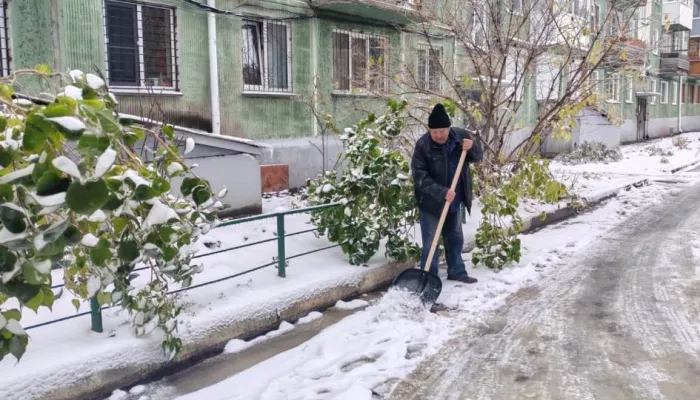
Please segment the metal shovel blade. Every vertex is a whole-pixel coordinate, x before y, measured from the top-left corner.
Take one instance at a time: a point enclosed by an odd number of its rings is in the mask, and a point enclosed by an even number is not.
[[[392,284],[392,287],[400,290],[404,290],[410,293],[415,293],[422,301],[426,305],[432,305],[437,301],[442,289],[442,283],[439,277],[429,272],[419,269],[412,268],[404,271],[395,278]]]

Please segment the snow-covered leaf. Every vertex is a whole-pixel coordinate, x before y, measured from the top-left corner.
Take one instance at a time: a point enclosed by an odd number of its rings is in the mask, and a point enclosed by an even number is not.
[[[73,81],[74,82],[78,81],[83,79],[85,75],[84,74],[82,71],[75,69],[77,70],[71,70],[69,73],[69,74]]]
[[[93,275],[88,278],[86,288],[88,292],[88,297],[94,297],[95,295],[100,289],[102,285],[102,281],[101,281],[100,277]]]
[[[171,219],[178,219],[178,215],[173,209],[168,206],[163,204],[160,200],[154,199],[152,207],[144,223],[144,227],[146,228],[164,224]]]
[[[96,164],[94,173],[93,177],[98,178],[102,177],[114,164],[115,160],[116,160],[117,152],[111,148],[108,148],[98,159]]]
[[[83,131],[87,129],[86,125],[79,119],[75,117],[67,116],[62,117],[58,117],[50,118],[47,119],[59,125],[65,129],[72,132],[79,132]]]
[[[105,83],[103,79],[96,75],[89,72],[86,76],[87,83],[92,89],[97,90],[98,90],[105,86]]]
[[[95,236],[89,233],[82,237],[81,243],[83,246],[90,247],[95,247],[98,245],[99,239]]]
[[[71,160],[68,157],[61,156],[52,160],[52,165],[59,170],[65,173],[78,179],[82,179],[82,176],[79,170],[77,165]]]
[[[176,162],[173,162],[168,165],[167,169],[168,175],[172,176],[184,170],[184,168],[181,164]]]
[[[106,219],[106,214],[101,210],[96,210],[95,212],[88,217],[88,221],[91,222],[104,222]]]
[[[33,266],[37,271],[38,273],[43,274],[48,274],[50,273],[52,264],[50,260],[46,259],[48,260],[43,260],[35,262]]]
[[[71,97],[77,100],[82,100],[82,89],[72,85],[65,86],[65,90],[64,94],[69,97]]]
[[[15,335],[19,335],[23,336],[27,334],[26,333],[18,321],[14,319],[9,319],[5,327],[9,332]]]
[[[184,149],[184,154],[188,154],[194,150],[195,146],[195,141],[193,138],[189,137],[186,140],[185,151]]]
[[[31,164],[24,168],[9,173],[1,177],[0,178],[0,184],[10,183],[14,181],[25,177],[31,175],[35,167],[35,164]]]
[[[1,312],[0,315],[0,330],[4,329],[7,323],[7,321],[3,314]]]

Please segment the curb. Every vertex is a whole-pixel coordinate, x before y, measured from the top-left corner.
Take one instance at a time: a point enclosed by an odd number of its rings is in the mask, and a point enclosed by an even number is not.
[[[682,170],[692,166],[696,165],[700,163],[700,160],[695,160],[695,161],[688,163],[672,169],[671,168],[670,173],[674,174]]]
[[[43,400],[104,399],[109,397],[114,390],[128,388],[140,383],[152,381],[182,370],[198,362],[221,353],[231,339],[250,339],[277,328],[282,321],[293,322],[313,311],[323,310],[332,306],[339,300],[354,298],[390,284],[394,277],[404,270],[413,267],[413,263],[403,263],[393,262],[358,273],[356,278],[340,284],[309,292],[307,296],[298,297],[281,308],[268,307],[265,303],[250,306],[259,308],[247,319],[226,321],[208,330],[205,335],[200,335],[184,342],[181,352],[173,361],[164,363],[151,360],[136,361],[116,368],[91,372],[91,376],[85,376],[69,384],[54,388],[49,392],[33,393]]]
[[[605,201],[618,196],[621,191],[628,191],[633,187],[637,188],[651,184],[647,177],[634,182],[587,197],[583,197],[584,204],[583,208],[576,208],[569,205],[546,213],[543,218],[538,216],[524,222],[520,234],[527,234],[552,224],[568,219],[588,210],[597,205]],[[468,253],[474,250],[476,246],[474,239],[470,239],[463,247],[462,253]],[[696,163],[700,163],[699,159]]]

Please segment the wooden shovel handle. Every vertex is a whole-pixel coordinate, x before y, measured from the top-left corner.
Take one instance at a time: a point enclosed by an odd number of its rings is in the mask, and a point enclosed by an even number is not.
[[[429,254],[423,267],[423,270],[427,272],[435,253],[445,220],[451,204],[451,202],[446,200],[442,213],[439,220],[437,228],[434,234]],[[456,171],[451,184],[450,190],[454,192],[458,183],[465,160],[466,160],[467,150],[463,148]]]

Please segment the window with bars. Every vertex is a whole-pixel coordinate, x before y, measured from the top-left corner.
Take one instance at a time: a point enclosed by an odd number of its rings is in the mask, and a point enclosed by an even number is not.
[[[9,76],[11,72],[9,41],[9,29],[7,15],[8,15],[7,10],[8,5],[7,1],[1,1],[0,4],[0,76]]]
[[[518,14],[522,13],[523,9],[523,0],[510,0],[510,12]]]
[[[486,35],[485,24],[486,20],[484,15],[479,13],[475,10],[472,14],[471,29],[471,38],[474,45],[478,47],[482,47],[486,45]]]
[[[620,96],[620,76],[617,74],[611,74],[610,78],[607,81],[607,92],[608,100],[614,102],[619,102]]]
[[[633,98],[634,78],[631,76],[627,76],[626,79],[626,86],[627,84],[626,92],[626,96],[625,100],[628,104],[633,102]]]
[[[244,20],[242,28],[243,48],[243,71],[244,91],[276,92],[287,93],[292,91],[291,66],[291,23],[287,21],[253,20]]]
[[[668,102],[668,98],[669,94],[668,89],[668,82],[662,81],[661,84],[661,101],[660,99],[661,104],[667,104]]]
[[[657,92],[657,80],[652,78],[648,80],[649,90],[649,91],[656,94]],[[655,105],[657,101],[657,95],[656,97],[655,95],[650,97],[650,103],[651,105]]]
[[[386,92],[388,88],[388,39],[385,37],[361,33],[336,30],[333,34],[333,74],[334,90],[347,92],[358,91],[373,91]]]
[[[421,90],[435,92],[440,90],[441,72],[442,48],[433,46],[421,45],[418,51],[418,83]]]
[[[178,86],[176,39],[176,17],[174,8],[128,1],[105,0],[104,5],[106,56],[106,66],[109,84],[116,87],[140,89],[146,88],[176,90]]]

